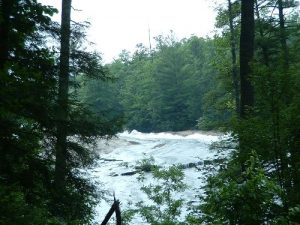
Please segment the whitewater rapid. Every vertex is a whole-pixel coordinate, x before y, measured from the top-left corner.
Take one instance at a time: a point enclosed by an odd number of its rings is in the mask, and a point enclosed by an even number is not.
[[[137,181],[138,173],[131,176],[122,176],[121,174],[128,172],[133,171],[135,166],[138,161],[145,159],[153,158],[155,165],[162,167],[167,167],[173,165],[185,165],[191,163],[195,164],[215,159],[218,155],[209,149],[210,144],[220,140],[221,134],[209,134],[198,132],[175,132],[153,133],[143,133],[136,131],[128,132],[126,131],[109,140],[99,140],[97,148],[100,155],[99,166],[92,171],[93,179],[103,184],[99,188],[106,191],[106,196],[108,201],[102,201],[96,209],[97,216],[96,217],[97,222],[101,222],[109,209],[114,195],[121,201],[121,210],[127,209],[132,204],[142,201],[147,202],[148,200],[144,193],[140,191],[142,185],[151,183],[152,179],[151,174],[147,175],[147,179],[144,184]],[[195,196],[199,194],[199,190],[204,184],[206,174],[202,173],[198,168],[189,168],[184,169],[185,177],[184,182],[188,185],[188,189],[180,195],[188,201],[195,201]],[[137,220],[130,224],[148,224],[141,221]]]

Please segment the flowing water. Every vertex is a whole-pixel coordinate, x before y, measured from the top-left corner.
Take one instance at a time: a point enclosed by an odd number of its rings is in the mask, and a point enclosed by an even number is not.
[[[148,201],[145,194],[140,191],[140,188],[143,184],[137,181],[138,174],[134,174],[136,162],[140,160],[152,157],[156,166],[165,167],[179,164],[186,168],[184,170],[185,178],[184,182],[188,185],[188,189],[180,195],[187,201],[194,201],[196,196],[199,192],[200,187],[204,185],[206,173],[198,167],[203,167],[205,163],[218,157],[215,152],[208,149],[211,143],[220,140],[220,134],[196,132],[191,131],[181,132],[149,133],[141,133],[137,131],[131,132],[124,132],[119,134],[114,138],[108,141],[102,140],[98,142],[98,148],[100,152],[101,158],[99,162],[99,166],[93,170],[92,174],[95,179],[102,183],[101,190],[107,190],[107,195],[109,200],[113,200],[113,194],[121,201],[121,210],[128,208],[130,202],[135,203],[141,201]],[[101,222],[110,208],[111,202],[102,201],[97,208],[97,221]],[[147,177],[146,184],[152,182],[150,173]],[[137,222],[133,222],[130,224],[141,224],[141,221]],[[134,175],[125,175],[129,173]]]

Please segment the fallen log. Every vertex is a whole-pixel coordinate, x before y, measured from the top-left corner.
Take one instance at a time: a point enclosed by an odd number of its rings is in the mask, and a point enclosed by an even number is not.
[[[130,176],[136,174],[140,172],[140,170],[135,170],[137,171],[133,171],[122,173],[121,172],[121,176]]]
[[[104,219],[102,223],[100,224],[102,225],[106,225],[113,214],[115,211],[116,217],[116,225],[121,225],[121,213],[119,205],[120,205],[120,202],[114,198],[114,201],[110,209]]]
[[[114,159],[100,158],[100,160],[112,162],[117,161],[124,161],[122,160]]]

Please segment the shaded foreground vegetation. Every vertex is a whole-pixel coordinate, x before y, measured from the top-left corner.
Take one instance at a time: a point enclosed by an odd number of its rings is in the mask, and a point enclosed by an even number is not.
[[[86,43],[84,31],[88,24],[71,23],[71,0],[63,0],[64,7],[61,26],[50,19],[57,9],[40,4],[35,0],[2,0],[0,6],[0,200],[0,224],[91,224],[93,220],[93,209],[99,197],[93,183],[82,175],[81,169],[91,166],[97,157],[92,147],[96,139],[113,135],[123,127],[143,131],[177,131],[196,128],[229,130],[233,133],[230,141],[238,143],[230,158],[220,171],[208,179],[201,202],[184,222],[177,221],[177,210],[182,203],[171,199],[161,186],[157,200],[151,187],[145,189],[157,204],[168,203],[167,211],[160,211],[160,220],[155,219],[156,213],[144,205],[140,205],[140,212],[152,224],[298,224],[300,219],[300,79],[299,72],[300,65],[299,44],[300,38],[298,2],[290,0],[256,0],[228,1],[218,7],[217,27],[220,33],[209,39],[194,37],[178,40],[172,31],[168,37],[161,36],[155,37],[156,49],[150,49],[140,44],[132,55],[124,50],[115,61],[105,66],[101,66],[101,58],[98,53],[83,50]],[[169,178],[181,187],[181,172],[171,167],[167,172],[156,171],[156,176],[163,179]],[[173,213],[169,212],[172,208],[171,204],[175,204]]]

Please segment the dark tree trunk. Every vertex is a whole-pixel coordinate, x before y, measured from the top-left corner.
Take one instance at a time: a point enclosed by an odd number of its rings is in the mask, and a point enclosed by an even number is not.
[[[61,28],[61,39],[60,62],[59,87],[58,88],[58,109],[57,132],[56,152],[55,173],[55,182],[56,188],[60,188],[57,190],[64,190],[65,186],[65,181],[67,170],[66,159],[67,161],[67,138],[68,130],[67,132],[68,122],[68,102],[69,80],[69,70],[70,48],[70,30],[71,4],[71,0],[63,0],[62,3]]]
[[[241,0],[241,25],[240,48],[240,74],[241,90],[240,99],[241,97],[240,106],[240,114],[241,118],[245,118],[247,116],[248,112],[254,104],[254,90],[250,80],[251,74],[251,68],[250,64],[253,58],[254,52],[254,0]]]
[[[292,147],[290,152],[290,163],[287,157],[288,153],[283,149],[279,147],[280,155],[280,164],[282,175],[283,180],[285,188],[287,191],[288,198],[287,202],[283,202],[285,208],[288,213],[289,206],[296,198],[297,200],[297,195],[294,194],[298,192],[297,183],[298,177],[296,178],[294,177],[299,175],[299,173],[296,175],[293,171],[293,167],[298,168],[299,165],[295,165],[292,158],[297,158],[297,154]],[[285,25],[284,12],[283,13],[284,8],[282,0],[278,0],[279,25],[280,33],[280,38],[281,48],[283,63],[283,73],[287,80],[289,80],[287,72],[289,68],[289,56],[287,44],[287,37]],[[278,137],[278,147],[282,146],[281,142],[280,129],[280,115],[279,117],[280,109],[278,105],[277,116],[277,120],[276,133]],[[289,104],[290,101],[286,95],[283,100],[285,104]],[[285,90],[289,90],[289,83],[285,83]],[[288,175],[291,174],[291,177]],[[296,189],[292,188],[296,187]]]
[[[257,18],[257,22],[259,34],[261,39],[263,40],[264,38],[264,34],[261,20],[258,4],[257,0],[255,0],[255,13]],[[269,56],[268,49],[265,43],[263,42],[261,43],[260,44],[260,48],[261,46],[263,56],[264,64],[267,66],[269,66]]]
[[[121,225],[122,224],[121,215],[120,206],[119,201],[117,205],[116,203],[115,215],[116,213],[116,225]]]
[[[270,94],[271,92],[270,99],[271,110],[272,126],[273,143],[272,148],[276,161],[276,169],[279,182],[282,186],[283,185],[283,181],[282,172],[280,168],[279,162],[283,161],[281,156],[280,155],[279,143],[280,139],[279,132],[279,123],[278,125],[279,117],[278,98],[275,97],[275,91],[272,87]],[[264,35],[263,28],[261,22],[261,16],[260,18],[259,8],[257,0],[255,0],[255,13],[257,18],[257,22],[259,34],[261,39],[264,39]],[[263,58],[263,62],[265,66],[269,67],[269,54],[267,46],[266,46],[263,41],[260,45],[260,46],[262,50]]]
[[[9,22],[9,18],[13,4],[13,1],[11,0],[0,0],[0,69],[3,69],[6,62],[7,62],[8,58],[8,48],[9,44],[8,42]]]
[[[283,4],[282,0],[278,0],[278,8],[279,16],[280,34],[280,39],[283,56],[284,64],[285,69],[288,69],[289,65],[288,55],[288,51],[286,39],[285,23],[284,19],[283,8]]]
[[[114,199],[114,202],[111,207],[101,224],[102,225],[106,225],[110,219],[114,212],[115,212],[116,216],[116,225],[121,225],[122,223],[121,219],[121,215],[120,206],[119,208],[120,202],[118,200]]]
[[[235,105],[237,114],[239,113],[240,108],[239,89],[238,70],[237,64],[236,49],[236,41],[234,32],[233,21],[232,5],[231,0],[228,0],[228,14],[230,30],[230,37],[231,47],[232,65],[232,71],[233,89],[233,93],[235,101]]]

